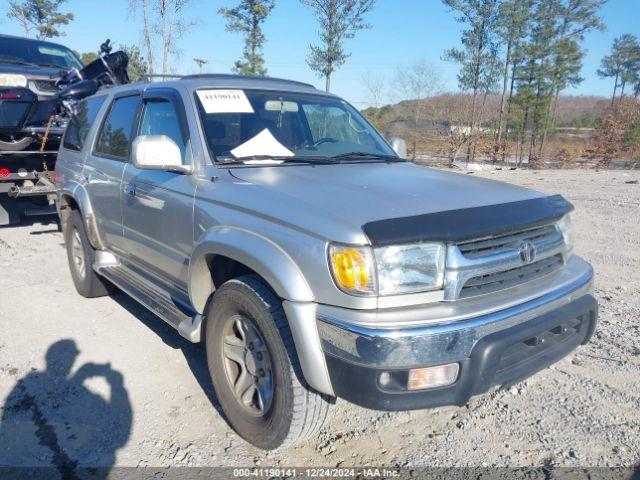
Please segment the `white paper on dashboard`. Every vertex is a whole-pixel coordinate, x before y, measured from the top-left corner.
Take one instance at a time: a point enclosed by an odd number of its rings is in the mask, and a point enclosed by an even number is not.
[[[205,111],[207,114],[226,113],[255,113],[244,91],[240,90],[229,90],[211,89],[209,90],[198,90],[197,93]]]
[[[270,130],[265,128],[258,134],[246,142],[231,150],[231,154],[237,158],[259,155],[277,156],[288,157],[294,156],[294,153],[292,152],[283,145],[271,134]]]

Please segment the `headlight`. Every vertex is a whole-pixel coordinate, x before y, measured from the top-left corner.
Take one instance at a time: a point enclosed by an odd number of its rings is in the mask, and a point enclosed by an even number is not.
[[[445,249],[444,244],[428,243],[384,247],[373,250],[368,247],[355,247],[339,245],[331,245],[329,251],[331,268],[334,279],[339,288],[348,293],[363,295],[391,295],[413,293],[439,289],[443,287],[444,275]]]
[[[348,293],[367,295],[375,294],[375,278],[372,255],[370,247],[356,247],[337,245],[331,245],[329,251],[330,263],[334,279],[340,288]]]
[[[437,289],[443,286],[445,249],[443,244],[423,243],[419,244],[386,247],[375,249],[375,254],[378,276],[379,295],[385,295],[411,293]]]
[[[562,235],[568,250],[572,250],[574,242],[574,238],[572,224],[571,219],[569,214],[568,214],[555,224]]]
[[[0,74],[0,86],[5,87],[27,87],[27,79],[24,75],[8,74]]]

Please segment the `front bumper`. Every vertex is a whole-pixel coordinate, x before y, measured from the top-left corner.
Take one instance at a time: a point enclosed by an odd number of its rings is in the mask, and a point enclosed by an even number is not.
[[[544,295],[498,310],[450,321],[446,319],[402,327],[375,328],[367,312],[345,311],[346,322],[336,314],[339,309],[319,306],[317,327],[334,395],[365,407],[381,410],[405,410],[450,405],[464,405],[473,396],[489,390],[492,386],[512,384],[554,363],[591,338],[597,322],[597,303],[593,295],[593,271],[586,262],[574,256],[559,277],[545,280],[549,287]],[[452,386],[410,392],[405,388],[409,369],[441,365],[458,361],[460,367],[459,376]],[[393,380],[382,387],[378,379],[383,372],[388,372]],[[397,311],[398,317],[412,318],[408,311]]]

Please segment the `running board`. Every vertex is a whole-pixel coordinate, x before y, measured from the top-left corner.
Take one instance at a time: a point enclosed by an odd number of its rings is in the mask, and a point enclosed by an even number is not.
[[[178,307],[167,292],[149,284],[138,275],[121,265],[100,266],[100,265],[93,266],[99,275],[104,277],[173,327],[178,330],[181,336],[194,343],[201,342],[201,329],[202,315],[197,314],[190,316]]]

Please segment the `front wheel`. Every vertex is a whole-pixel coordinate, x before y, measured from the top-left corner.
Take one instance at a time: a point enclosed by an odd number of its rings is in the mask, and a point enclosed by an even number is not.
[[[330,405],[329,398],[311,389],[304,380],[291,334],[281,301],[261,279],[253,274],[226,282],[214,295],[207,314],[206,337],[207,361],[217,396],[229,422],[239,435],[257,447],[268,450],[291,444],[309,437],[319,429],[327,417]]]

